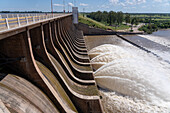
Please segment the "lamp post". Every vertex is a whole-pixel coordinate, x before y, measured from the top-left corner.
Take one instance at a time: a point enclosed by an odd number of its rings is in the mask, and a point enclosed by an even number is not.
[[[68,14],[69,12],[69,3],[68,5]]]
[[[52,0],[51,1],[51,12],[53,15],[53,5]]]
[[[63,13],[65,13],[65,0],[63,0]]]

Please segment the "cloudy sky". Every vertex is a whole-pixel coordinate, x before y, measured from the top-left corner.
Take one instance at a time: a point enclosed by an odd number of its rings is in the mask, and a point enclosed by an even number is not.
[[[109,11],[111,10],[116,11],[120,11],[134,13],[170,13],[170,0],[64,0],[64,3],[63,0],[53,0],[53,4],[55,12],[56,11],[62,11],[64,7],[62,6],[65,6],[66,11],[71,10],[72,5],[73,6],[75,6],[79,7],[79,11],[83,11],[83,9],[87,12],[96,11],[100,10],[101,11],[105,11],[103,10]],[[32,11],[32,10],[41,11],[50,11],[51,4],[51,0],[0,0],[0,11],[4,10],[8,10],[13,11],[11,10],[23,11],[27,10]]]

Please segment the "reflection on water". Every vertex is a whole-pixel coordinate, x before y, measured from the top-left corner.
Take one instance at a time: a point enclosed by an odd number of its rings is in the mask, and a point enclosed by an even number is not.
[[[91,49],[88,55],[95,54],[95,57],[91,61],[94,65],[99,65],[104,65],[98,69],[94,73],[97,84],[102,88],[101,93],[103,97],[102,101],[106,112],[130,112],[128,113],[135,112],[135,113],[142,112],[169,112],[166,110],[170,110],[170,65],[154,56],[151,54],[145,52],[114,36],[112,40],[114,43],[108,41],[109,40],[111,41],[111,37],[107,38],[102,37],[104,41],[106,39],[109,43],[110,44],[106,44],[101,42],[101,46],[98,41],[97,47],[89,45],[88,41],[92,39],[96,43],[97,38],[90,37],[86,37],[87,44]],[[154,42],[151,40],[144,38],[140,36],[134,37],[127,37],[136,43],[139,44],[152,51],[157,51],[157,54],[162,54],[165,50],[170,57],[168,49],[166,46],[159,43]],[[94,66],[97,67],[99,66]]]

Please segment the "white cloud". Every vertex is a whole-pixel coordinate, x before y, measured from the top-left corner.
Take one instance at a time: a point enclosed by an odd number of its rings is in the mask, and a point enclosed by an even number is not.
[[[80,6],[88,6],[88,4],[82,3],[80,3]]]
[[[163,2],[163,0],[153,0],[156,2]]]
[[[69,6],[73,7],[75,5],[72,3],[68,3]]]
[[[109,2],[111,2],[112,4],[116,4],[120,1],[118,0],[109,0]]]
[[[130,5],[135,5],[139,4],[146,3],[146,0],[120,0],[122,1],[118,0],[110,0],[108,1],[112,4],[122,5],[120,6],[126,7]]]
[[[142,6],[142,8],[146,8],[146,6]]]
[[[60,4],[53,4],[55,6],[57,6],[60,7],[64,5]]]
[[[166,3],[163,5],[167,6],[170,6],[170,3]]]
[[[145,0],[137,0],[137,2],[136,0],[137,4],[145,3],[147,1]]]
[[[129,5],[133,5],[145,3],[147,1],[145,0],[126,0],[126,2],[125,3]]]
[[[120,5],[125,6],[126,6],[125,3],[120,3]]]
[[[137,7],[130,7],[134,9]]]
[[[108,5],[100,5],[102,6],[98,6],[98,8],[102,8],[107,9],[111,7]]]

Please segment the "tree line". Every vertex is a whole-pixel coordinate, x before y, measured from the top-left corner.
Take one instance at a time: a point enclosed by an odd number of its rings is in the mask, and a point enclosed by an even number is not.
[[[106,11],[100,12],[102,11],[96,11],[98,12],[93,12],[88,14],[87,17],[88,17],[97,21],[106,24],[104,25],[114,26],[116,27],[123,24],[123,21],[126,25],[131,26],[131,30],[129,31],[133,31],[133,27],[134,25],[138,25],[140,23],[144,23],[146,24],[139,29],[139,30],[143,31],[147,33],[151,33],[159,29],[165,29],[170,28],[170,21],[168,19],[163,20],[159,20],[159,18],[160,17],[155,17],[156,16],[154,15],[164,16],[168,16],[170,15],[169,13],[159,14],[146,14],[147,17],[145,17],[145,15],[141,14],[138,14],[124,13],[120,11],[116,12],[112,11],[108,12]],[[143,15],[143,16],[137,16],[139,15]],[[154,19],[158,19],[158,20],[156,20]],[[151,16],[155,16],[153,17]]]
[[[126,22],[126,24],[129,23],[133,25],[134,24],[138,25],[137,24],[139,23],[140,19],[136,17],[131,17],[130,14],[126,13],[124,13],[121,11],[116,12],[112,11],[108,12],[106,11],[100,12],[102,11],[96,11],[98,12],[93,12],[86,16],[95,20],[111,26],[115,26],[120,25],[123,23],[121,22]]]
[[[96,11],[98,12],[93,12],[86,16],[100,22],[111,25],[116,24],[120,25],[123,21],[123,12],[119,11],[121,12],[116,12],[112,11],[108,12],[106,11],[100,12],[102,11]]]
[[[153,32],[157,31],[159,29],[166,29],[170,28],[170,21],[166,21],[165,19],[165,21],[151,20],[149,21],[150,20],[146,19],[142,21],[144,22],[143,23],[147,24],[138,29],[141,31],[145,31],[143,32],[150,34]]]

